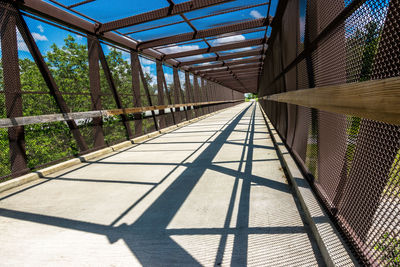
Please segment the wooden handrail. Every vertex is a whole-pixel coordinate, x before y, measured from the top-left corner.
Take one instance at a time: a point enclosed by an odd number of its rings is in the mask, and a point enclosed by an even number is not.
[[[52,114],[33,116],[6,118],[0,119],[0,128],[6,128],[33,124],[54,122],[84,119],[99,117],[116,116],[114,115],[129,114],[142,113],[147,111],[166,110],[173,108],[189,107],[196,106],[211,105],[243,101],[242,99],[240,100],[219,101],[203,102],[181,104],[167,105],[153,106],[139,107],[119,109],[78,112],[64,113]]]
[[[355,116],[393,124],[400,125],[400,77],[386,79],[336,85],[312,88],[293,91],[261,97],[262,99],[304,106],[321,110],[342,114]]]

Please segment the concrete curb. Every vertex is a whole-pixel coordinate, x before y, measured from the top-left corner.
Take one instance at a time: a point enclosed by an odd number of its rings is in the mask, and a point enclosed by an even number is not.
[[[57,164],[10,180],[0,183],[0,192],[2,192],[41,178],[51,174],[73,166],[82,163],[104,156],[116,151],[130,147],[151,139],[160,135],[168,133],[178,129],[187,125],[198,121],[207,118],[223,111],[231,107],[222,109],[205,115],[164,128],[158,131],[152,132],[148,134],[134,138],[130,140],[126,141],[86,154]]]
[[[308,182],[299,169],[294,159],[286,148],[279,135],[266,115],[260,105],[260,109],[263,115],[270,133],[270,134],[282,163],[283,167],[287,171],[288,177],[304,212],[306,220],[316,241],[326,265],[329,266],[360,266],[358,262],[326,213],[314,194]]]

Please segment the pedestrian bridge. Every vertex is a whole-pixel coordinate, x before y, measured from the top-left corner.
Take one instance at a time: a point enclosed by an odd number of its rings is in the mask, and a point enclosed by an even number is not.
[[[240,266],[251,265],[274,266],[312,266],[323,265],[320,253],[302,214],[301,208],[288,183],[260,108],[256,103],[243,103],[196,122],[148,140],[46,176],[17,188],[4,192],[0,196],[0,258],[7,259],[7,265],[19,266],[28,263],[32,265],[105,265],[130,266],[134,265],[157,266]]]
[[[139,266],[400,266],[400,0],[100,0],[0,0],[0,265],[13,266]]]

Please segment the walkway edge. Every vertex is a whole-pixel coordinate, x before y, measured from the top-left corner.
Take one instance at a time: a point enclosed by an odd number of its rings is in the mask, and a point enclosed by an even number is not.
[[[103,149],[98,150],[82,156],[68,160],[46,168],[35,171],[19,177],[14,178],[10,180],[0,183],[0,193],[14,188],[25,184],[31,182],[40,178],[84,162],[107,155],[113,152],[133,146],[134,146],[143,142],[156,137],[162,134],[168,133],[188,125],[212,116],[232,107],[227,108],[223,109],[188,120],[162,129],[154,132],[125,141]]]
[[[327,266],[360,266],[358,262],[351,252],[349,248],[326,213],[314,194],[309,184],[298,167],[295,161],[285,146],[282,140],[260,105],[258,105],[262,113],[277,152],[282,164],[286,171],[290,180],[292,186],[304,212],[306,220],[310,227],[312,233],[321,252],[323,258]]]

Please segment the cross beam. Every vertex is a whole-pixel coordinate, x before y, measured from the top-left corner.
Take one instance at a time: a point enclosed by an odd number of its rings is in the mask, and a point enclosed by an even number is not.
[[[222,56],[209,57],[201,59],[183,62],[180,63],[179,66],[185,66],[203,63],[216,61],[220,61],[238,58],[252,56],[261,55],[259,54],[263,51],[261,50],[250,50],[252,51],[247,51],[235,53],[230,54]]]
[[[185,57],[198,55],[215,52],[223,51],[248,47],[260,45],[264,44],[263,43],[263,39],[261,38],[259,39],[253,39],[240,41],[233,43],[223,45],[215,46],[209,48],[205,48],[188,51],[173,53],[165,55],[164,59],[168,59]]]
[[[223,34],[240,31],[253,28],[264,27],[269,25],[270,18],[260,18],[258,19],[251,20],[229,25],[223,26],[202,30],[196,32],[192,32],[170,36],[168,37],[156,39],[139,43],[137,48],[143,49],[155,47],[165,45],[182,42],[198,39],[221,35]]]
[[[113,21],[105,23],[100,25],[98,31],[101,33],[115,30],[147,22],[164,18],[172,16],[177,15],[196,10],[223,3],[233,1],[231,0],[193,0],[173,5],[144,13]]]

